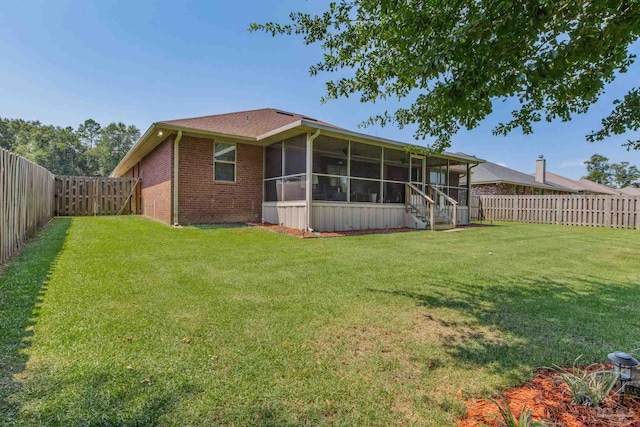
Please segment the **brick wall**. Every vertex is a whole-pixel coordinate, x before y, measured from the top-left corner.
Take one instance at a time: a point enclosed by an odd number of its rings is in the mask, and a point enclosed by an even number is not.
[[[243,144],[236,144],[236,183],[214,182],[213,159],[214,141],[209,139],[184,136],[179,143],[179,211],[178,216],[180,224],[218,223],[255,221],[261,219],[263,170],[263,147]]]
[[[515,195],[513,185],[503,184],[472,184],[472,194],[477,196],[482,195]]]
[[[124,175],[130,177],[142,176],[140,195],[140,213],[168,224],[172,224],[172,181],[173,177],[172,173],[173,155],[173,136],[169,136]]]
[[[539,188],[524,186],[516,186],[509,184],[499,183],[501,184],[472,184],[472,193],[474,196],[487,195],[537,195],[544,194],[542,195],[561,194],[569,194],[569,193],[550,190],[542,190],[542,193]]]

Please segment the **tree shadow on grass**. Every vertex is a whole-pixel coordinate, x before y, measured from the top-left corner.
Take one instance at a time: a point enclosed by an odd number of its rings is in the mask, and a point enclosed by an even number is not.
[[[203,391],[186,382],[178,382],[166,375],[150,376],[134,370],[130,371],[88,364],[74,372],[63,370],[58,374],[43,372],[30,382],[22,396],[29,404],[19,414],[20,423],[26,425],[48,425],[127,426],[150,426],[166,424],[164,417],[168,414],[183,400]]]
[[[9,396],[20,389],[20,383],[15,379],[24,371],[27,360],[25,350],[30,344],[38,311],[38,306],[42,301],[49,279],[66,240],[67,233],[72,221],[70,218],[55,218],[48,226],[43,229],[38,237],[28,243],[27,247],[14,259],[7,264],[0,273],[0,362],[0,420],[0,424],[11,419],[18,412],[18,407],[8,401]]]
[[[616,350],[630,350],[637,347],[638,338],[634,333],[640,326],[637,310],[640,305],[640,291],[631,284],[593,276],[564,277],[562,283],[545,276],[537,278],[510,278],[501,283],[480,285],[449,280],[430,292],[417,292],[401,290],[368,289],[373,292],[382,293],[413,300],[420,307],[424,307],[424,315],[436,334],[440,335],[442,346],[452,357],[471,366],[481,366],[492,372],[507,376],[521,377],[532,368],[571,364],[578,356],[583,355],[580,362],[587,363],[605,360],[607,353]]]
[[[28,424],[41,425],[129,425],[133,426],[156,425],[158,421],[177,401],[176,396],[188,396],[192,391],[187,384],[166,386],[160,381],[142,379],[130,372],[103,372],[93,366],[74,372],[61,369],[60,374],[48,372],[33,372],[26,383],[27,350],[31,344],[33,333],[39,314],[39,308],[45,297],[48,283],[64,250],[69,229],[72,223],[72,218],[56,218],[13,260],[0,273],[0,425]],[[75,393],[75,398],[56,398],[70,390]]]

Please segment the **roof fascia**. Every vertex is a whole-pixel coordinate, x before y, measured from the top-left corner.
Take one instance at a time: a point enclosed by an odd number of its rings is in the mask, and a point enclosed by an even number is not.
[[[202,130],[195,128],[173,125],[167,125],[159,123],[155,123],[159,127],[163,129],[172,130],[178,131],[181,130],[185,133],[196,135],[207,136],[211,137],[226,138],[243,141],[250,142],[257,142],[259,138],[238,135],[225,133]]]
[[[144,144],[156,131],[156,123],[152,123],[151,125],[138,141],[134,145],[120,161],[111,173],[109,177],[118,177],[123,175],[127,170],[121,170],[124,166],[130,159]]]
[[[257,144],[264,143],[282,133],[298,128],[302,130],[320,130],[327,134],[339,137],[345,137],[351,140],[367,143],[372,143],[391,148],[403,147],[407,148],[415,145],[347,130],[325,125],[312,121],[302,119],[255,137],[250,137],[203,130],[159,122],[153,123],[145,133],[133,146],[112,172],[110,176],[121,176],[125,173],[124,166],[133,159],[135,165],[141,158],[136,160],[135,155],[143,148],[147,148],[149,152],[165,139],[159,139],[151,143],[153,146],[146,147],[157,131],[163,130],[174,131],[181,131],[185,134],[207,137],[228,139]],[[476,164],[485,162],[485,160],[470,156],[444,152],[433,154],[433,157],[442,158]]]
[[[184,135],[214,138],[246,142],[256,142],[256,138],[229,134],[225,133],[200,130],[192,128],[167,124],[157,122],[152,124],[142,137],[139,139],[113,170],[110,176],[115,177],[123,175],[128,169],[123,170],[125,165],[133,159],[135,164],[145,156],[136,159],[136,154],[140,152],[143,148],[147,148],[147,154],[151,151],[173,132],[182,131]],[[159,138],[155,141],[152,140],[157,131],[168,131],[167,135],[163,138]]]
[[[563,187],[558,187],[558,188],[546,185],[536,185],[528,183],[516,182],[503,180],[483,181],[476,181],[472,179],[472,185],[477,184],[483,185],[488,184],[504,184],[529,187],[543,189],[547,190],[569,192],[574,193],[578,192],[575,190]]]

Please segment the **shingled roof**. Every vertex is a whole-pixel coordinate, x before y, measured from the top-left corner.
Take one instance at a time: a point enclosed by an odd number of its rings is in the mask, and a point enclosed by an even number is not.
[[[631,187],[630,185],[619,190],[623,195],[638,196],[640,196],[640,188]]]
[[[620,191],[584,178],[577,180],[570,179],[547,171],[545,174],[545,183],[553,185],[559,185],[581,193],[587,193],[611,195],[615,195],[620,194]],[[535,172],[530,175],[535,176]]]
[[[339,129],[337,126],[298,114],[279,110],[271,108],[243,111],[231,113],[173,120],[161,121],[158,124],[168,125],[203,131],[212,132],[255,138],[294,123],[304,120]]]
[[[293,136],[305,132],[321,131],[350,139],[370,141],[393,146],[405,147],[411,145],[406,143],[352,131],[303,115],[271,108],[265,108],[231,113],[155,122],[149,128],[123,158],[112,172],[111,176],[122,176],[136,163],[150,152],[172,133],[183,132],[215,138],[228,138],[250,144],[268,145],[280,138],[286,139],[285,135]],[[484,160],[462,153],[453,153],[443,152],[438,156],[464,162],[480,163]]]
[[[535,180],[533,176],[490,162],[485,162],[472,169],[472,184],[496,184],[501,183],[517,185],[549,190],[555,191],[572,192],[576,191],[563,186],[551,183],[541,183]]]
[[[582,188],[581,192],[582,191],[586,192],[603,194],[612,195],[616,195],[620,194],[620,191],[598,183],[583,178],[583,179],[576,180]]]

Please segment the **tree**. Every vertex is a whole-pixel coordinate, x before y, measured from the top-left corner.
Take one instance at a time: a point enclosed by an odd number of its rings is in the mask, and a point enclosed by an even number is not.
[[[597,141],[601,141],[610,136],[624,134],[627,130],[638,131],[640,128],[640,91],[637,89],[633,89],[621,100],[613,101],[616,106],[610,115],[602,120],[602,129],[587,136],[587,139],[592,142]],[[640,139],[636,140],[629,140],[623,145],[630,149],[640,150]]]
[[[608,186],[612,184],[612,179],[611,166],[608,158],[598,154],[593,154],[590,159],[584,162],[587,169],[587,175],[583,177],[583,178]]]
[[[0,147],[8,150],[11,149],[13,143],[14,137],[9,127],[9,121],[6,119],[0,117]]]
[[[598,154],[593,154],[589,160],[585,161],[588,173],[583,178],[605,185],[617,188],[622,188],[630,186],[640,187],[640,170],[635,166],[631,165],[625,161],[618,163],[610,163],[608,158]]]
[[[77,132],[81,142],[89,148],[93,148],[99,139],[101,131],[101,127],[99,123],[98,123],[92,119],[87,119],[83,124],[79,125]]]
[[[101,125],[92,119],[87,119],[84,123],[78,126],[77,133],[82,144],[87,148],[85,160],[87,175],[91,176],[100,175],[99,158],[99,151],[95,147],[100,138],[102,130]]]
[[[640,170],[635,166],[630,165],[629,162],[623,162],[619,163],[615,163],[611,165],[613,180],[617,188],[622,188],[630,186],[636,187],[636,188],[640,187]]]
[[[328,81],[323,101],[356,95],[365,103],[389,98],[408,99],[412,104],[408,107],[384,112],[365,121],[365,125],[394,123],[401,128],[410,124],[417,124],[416,139],[435,138],[432,149],[441,150],[450,146],[451,137],[462,127],[473,129],[493,110],[493,102],[514,98],[519,102],[510,120],[497,126],[493,133],[505,135],[518,127],[525,133],[531,133],[533,124],[540,121],[570,120],[573,115],[587,112],[603,92],[605,85],[613,81],[617,73],[625,73],[635,58],[628,49],[640,36],[640,1],[510,0],[458,0],[429,2],[421,0],[344,0],[330,5],[319,17],[303,13],[292,13],[288,24],[273,23],[251,24],[250,31],[262,30],[273,35],[302,35],[305,44],[319,43],[324,52],[323,60],[310,67],[310,75],[340,72],[341,78]],[[637,130],[640,117],[637,89],[632,89],[603,122],[603,128],[589,138],[599,139],[628,130]],[[629,148],[639,148],[639,142],[630,142]]]
[[[80,142],[73,128],[69,127],[64,128],[56,127],[53,130],[53,135],[49,145],[48,155],[44,166],[56,175],[85,175],[86,173],[84,156],[86,149]]]
[[[110,124],[101,131],[100,139],[95,146],[95,151],[99,169],[99,174],[103,176],[108,176],[133,145],[140,137],[140,132],[137,127],[130,125],[128,126],[121,122]]]
[[[15,138],[12,150],[18,154],[44,167],[55,174],[64,175],[84,175],[86,172],[84,159],[85,149],[80,143],[72,127],[63,128],[47,125],[43,125],[39,122],[28,122],[17,119],[14,123]]]
[[[44,125],[37,121],[27,121],[20,119],[10,119],[0,118],[0,147],[8,149],[46,168],[55,174],[64,175],[83,175],[87,176],[108,175],[140,135],[139,130],[133,125],[128,126],[122,123],[111,123],[105,130],[95,121],[91,119],[87,120],[75,130],[70,127],[62,128],[58,126]]]

